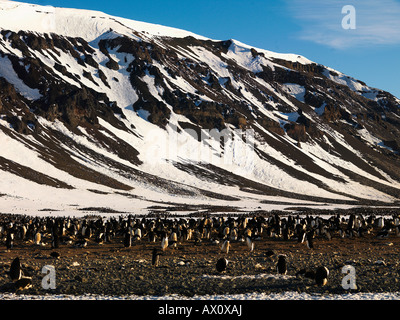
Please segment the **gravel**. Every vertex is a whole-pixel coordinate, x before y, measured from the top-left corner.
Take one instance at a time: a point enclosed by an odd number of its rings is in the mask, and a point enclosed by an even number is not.
[[[200,295],[230,295],[250,293],[277,294],[292,292],[311,294],[323,294],[400,292],[398,252],[400,243],[400,237],[392,235],[384,239],[378,239],[372,234],[361,238],[341,238],[335,237],[330,241],[316,238],[315,249],[310,249],[303,243],[292,240],[265,238],[256,241],[254,251],[250,253],[243,242],[233,242],[228,254],[221,253],[219,245],[206,240],[197,245],[191,240],[177,244],[177,248],[167,248],[160,258],[160,265],[156,267],[151,264],[151,252],[154,247],[160,248],[160,242],[151,243],[146,240],[135,241],[131,248],[123,248],[123,238],[114,238],[111,243],[101,244],[89,241],[88,246],[83,248],[75,248],[71,245],[62,245],[57,251],[61,254],[57,260],[49,255],[54,251],[49,244],[40,247],[32,243],[16,242],[15,247],[8,252],[4,249],[0,257],[0,293],[15,293],[15,287],[7,274],[14,258],[19,257],[23,266],[32,277],[32,287],[17,294],[38,295],[48,294],[63,295],[85,295],[89,294],[113,296],[133,295],[144,296],[161,296],[178,294],[189,298]],[[327,285],[320,287],[312,280],[295,274],[303,268],[314,269],[321,265],[326,266],[330,272]],[[42,280],[45,275],[41,269],[46,265],[55,266],[56,276],[56,289],[46,289],[42,288]],[[346,264],[355,267],[355,278],[357,289],[345,289],[341,286],[344,275],[341,270]],[[286,254],[288,262],[288,271],[286,275],[276,274],[277,254]],[[220,273],[215,270],[216,261],[223,256],[228,259],[227,271]],[[270,248],[276,253],[270,257],[265,254]]]

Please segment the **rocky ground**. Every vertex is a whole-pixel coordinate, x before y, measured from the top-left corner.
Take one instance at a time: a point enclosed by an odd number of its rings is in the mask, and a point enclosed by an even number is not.
[[[160,258],[160,264],[157,268],[151,264],[152,248],[161,246],[159,242],[151,243],[146,239],[136,242],[129,248],[124,248],[122,238],[115,237],[111,243],[100,244],[90,241],[85,248],[76,248],[71,245],[63,245],[57,250],[51,249],[50,245],[43,246],[15,241],[14,248],[7,252],[4,245],[0,253],[0,292],[15,292],[15,288],[8,275],[9,268],[14,258],[19,257],[23,266],[32,277],[33,287],[19,292],[26,294],[99,294],[116,296],[121,295],[162,295],[175,293],[186,296],[209,294],[230,294],[252,292],[263,292],[267,293],[289,291],[315,293],[346,293],[341,284],[344,275],[341,268],[346,265],[352,265],[356,272],[355,276],[357,288],[351,292],[400,292],[400,275],[399,254],[400,238],[391,233],[387,238],[380,239],[374,234],[368,234],[361,238],[345,238],[333,237],[331,241],[316,237],[314,250],[309,249],[305,243],[299,243],[295,240],[285,240],[266,238],[256,241],[254,251],[250,253],[244,242],[233,242],[228,254],[222,254],[218,245],[207,240],[197,244],[190,240],[178,244],[177,248],[167,248]],[[295,275],[302,268],[312,269],[322,265],[326,266],[330,271],[327,285],[318,287],[313,280]],[[56,289],[42,289],[42,281],[44,274],[41,269],[46,265],[55,266],[56,276]],[[286,276],[278,276],[276,272],[277,254],[286,254],[288,261],[288,272]],[[227,270],[221,274],[215,270],[216,261],[224,255],[229,261]],[[61,255],[58,259],[49,256],[55,250]],[[266,253],[272,249],[275,255],[268,257]]]

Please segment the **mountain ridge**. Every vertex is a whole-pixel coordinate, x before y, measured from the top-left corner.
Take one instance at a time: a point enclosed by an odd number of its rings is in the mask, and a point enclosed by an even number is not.
[[[209,210],[243,211],[284,209],[289,207],[306,205],[316,208],[344,207],[366,205],[397,205],[400,193],[399,154],[400,100],[389,93],[369,86],[361,81],[295,54],[280,54],[252,47],[235,40],[212,40],[183,30],[127,20],[92,11],[47,7],[7,1],[0,4],[0,138],[4,147],[0,152],[0,209],[4,212],[23,210],[36,213],[51,210],[55,212],[81,214],[85,208],[108,208],[112,211],[122,212],[178,209],[186,213],[188,207]],[[79,37],[78,28],[86,30]]]

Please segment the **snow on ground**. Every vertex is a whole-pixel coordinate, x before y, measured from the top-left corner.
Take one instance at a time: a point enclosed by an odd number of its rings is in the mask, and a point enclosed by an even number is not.
[[[203,37],[180,29],[142,22],[116,17],[97,11],[77,9],[58,8],[51,6],[43,6],[13,1],[0,1],[0,20],[4,29],[15,30],[27,30],[42,33],[56,33],[62,35],[76,37],[81,37],[87,40],[91,41],[108,32],[111,26],[114,31],[124,35],[135,36],[133,30],[145,33],[150,37],[155,36],[161,36],[180,37],[193,36],[200,39],[207,39]],[[15,16],[21,17],[15,20]]]
[[[77,296],[69,295],[50,295],[32,295],[14,294],[10,293],[0,294],[0,300],[138,300],[142,301],[157,300],[230,300],[228,301],[237,300],[287,300],[285,301],[292,300],[400,300],[400,292],[390,293],[391,292],[381,293],[357,293],[335,294],[316,294],[300,293],[291,291],[280,293],[252,293],[225,295],[197,295],[190,297],[177,295],[155,296],[139,296],[135,295],[117,296],[95,295],[90,294]]]
[[[302,102],[304,102],[304,96],[306,92],[305,87],[294,83],[286,83],[282,85],[283,90],[294,97],[299,101]]]

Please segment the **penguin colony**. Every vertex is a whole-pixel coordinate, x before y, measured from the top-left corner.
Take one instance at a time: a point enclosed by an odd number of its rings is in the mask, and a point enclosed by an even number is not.
[[[0,243],[5,247],[6,251],[12,251],[16,241],[37,246],[47,246],[55,250],[50,255],[57,259],[61,256],[56,250],[61,246],[67,246],[77,248],[84,248],[90,243],[100,244],[118,242],[125,248],[129,248],[136,242],[148,241],[156,246],[151,255],[152,266],[157,267],[160,263],[160,258],[166,250],[177,248],[179,244],[188,241],[193,241],[194,245],[200,246],[204,243],[212,243],[219,247],[219,252],[222,257],[216,258],[216,272],[226,272],[229,262],[227,258],[232,247],[239,246],[247,247],[249,254],[257,249],[257,241],[264,239],[276,239],[303,243],[312,251],[318,243],[318,239],[346,238],[362,237],[369,233],[378,238],[385,238],[391,236],[400,236],[400,220],[398,215],[379,217],[374,215],[364,216],[355,213],[342,218],[339,214],[328,216],[307,216],[291,215],[283,217],[277,214],[266,216],[212,217],[194,218],[182,217],[178,218],[156,217],[145,217],[139,218],[132,215],[124,215],[105,218],[95,216],[82,218],[68,217],[32,217],[21,215],[0,215]],[[18,257],[13,261],[10,273],[11,280],[18,284],[17,288],[21,290],[27,288],[31,285],[31,278],[23,273]],[[295,274],[315,280],[316,284],[321,286],[326,285],[330,270],[323,266],[318,266],[316,270],[301,270]],[[276,272],[283,275],[288,272],[287,256],[280,254],[276,267]],[[270,257],[277,254],[271,250],[265,253],[265,257]]]

